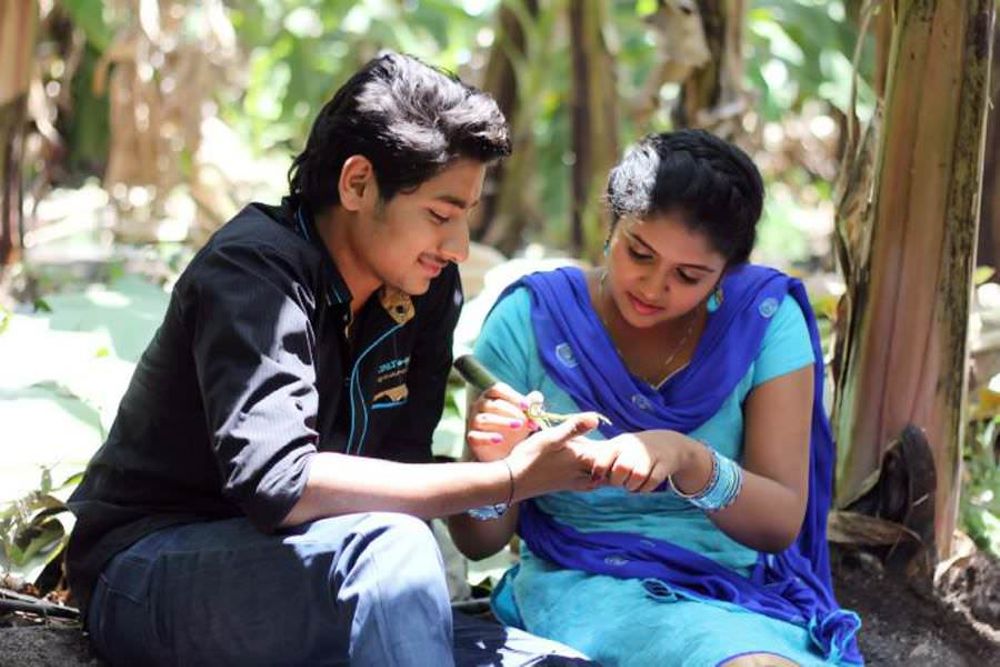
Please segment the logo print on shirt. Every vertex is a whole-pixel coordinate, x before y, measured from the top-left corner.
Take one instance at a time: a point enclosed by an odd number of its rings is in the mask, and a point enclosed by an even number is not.
[[[408,389],[406,379],[410,357],[406,356],[381,363],[376,369],[376,377],[375,382],[378,389],[371,401],[372,405],[403,402],[408,396]],[[387,384],[391,385],[383,388]]]

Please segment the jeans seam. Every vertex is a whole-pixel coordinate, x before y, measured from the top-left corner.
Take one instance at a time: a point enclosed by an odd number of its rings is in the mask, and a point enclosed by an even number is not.
[[[372,564],[375,575],[373,579],[374,586],[376,590],[375,603],[376,612],[379,617],[378,622],[378,638],[386,655],[392,655],[394,662],[396,657],[393,647],[384,633],[384,629],[388,627],[388,619],[385,612],[383,590],[382,591],[380,570],[375,550],[369,550],[368,557]]]

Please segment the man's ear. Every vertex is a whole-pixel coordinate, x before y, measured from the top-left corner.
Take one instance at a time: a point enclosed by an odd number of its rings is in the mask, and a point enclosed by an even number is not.
[[[343,163],[338,183],[338,189],[340,204],[345,210],[356,212],[361,208],[365,200],[377,196],[373,165],[367,158],[361,155],[352,155]]]

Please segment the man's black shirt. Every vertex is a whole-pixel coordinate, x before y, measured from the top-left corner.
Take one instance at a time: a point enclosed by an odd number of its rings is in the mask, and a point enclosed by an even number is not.
[[[412,297],[387,287],[374,294],[351,322],[349,291],[309,218],[287,200],[279,207],[251,204],[217,232],[178,279],[163,322],[140,359],[105,445],[96,453],[69,504],[78,519],[69,544],[67,566],[71,589],[84,606],[100,571],[112,556],[154,530],[181,523],[245,516],[264,532],[276,529],[302,494],[312,453],[330,451],[408,462],[430,462],[432,433],[440,417],[451,360],[452,334],[463,302],[457,268],[449,264],[424,295]]]

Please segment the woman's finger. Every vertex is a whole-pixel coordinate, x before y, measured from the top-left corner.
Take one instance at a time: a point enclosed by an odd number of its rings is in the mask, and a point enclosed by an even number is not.
[[[654,462],[649,474],[643,483],[636,491],[639,493],[648,493],[654,491],[666,478],[666,470],[663,465]]]
[[[624,455],[618,457],[612,466],[608,475],[609,483],[614,486],[624,486],[632,473],[632,467],[630,461]]]
[[[618,452],[613,446],[601,446],[607,444],[598,442],[593,445],[596,452],[593,454],[594,460],[591,470],[591,476],[594,481],[605,481],[618,456]]]
[[[519,415],[514,418],[508,416],[496,414],[492,412],[480,412],[472,417],[470,425],[471,429],[482,431],[514,431],[522,429],[526,426],[526,421],[523,415]]]
[[[516,405],[504,399],[495,399],[487,398],[478,403],[478,407],[473,409],[473,414],[484,414],[488,413],[512,419],[526,420],[524,412]]]
[[[626,487],[631,493],[639,492],[645,485],[647,483],[652,472],[652,468],[638,467],[633,469],[632,473],[629,479],[626,483]]]
[[[506,450],[503,446],[505,439],[501,433],[476,430],[469,430],[466,435],[466,441],[471,449],[472,449],[478,454],[484,451],[501,450]],[[481,455],[476,457],[482,459]]]

